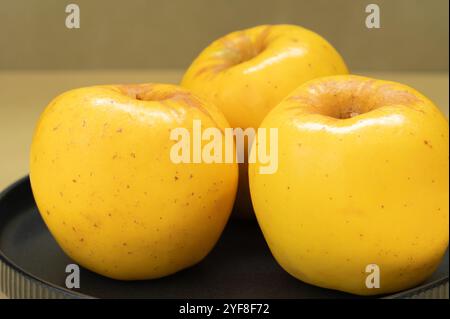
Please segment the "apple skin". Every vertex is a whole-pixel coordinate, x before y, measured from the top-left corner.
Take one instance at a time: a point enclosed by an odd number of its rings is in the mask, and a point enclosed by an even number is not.
[[[159,278],[196,264],[206,256],[216,243],[230,215],[236,192],[238,176],[238,164],[174,164],[170,158],[170,147],[177,142],[169,139],[170,129],[183,126],[192,132],[193,119],[201,119],[203,127],[229,127],[226,119],[215,107],[200,100],[185,89],[173,85],[153,84],[119,85],[87,87],[66,92],[53,100],[42,114],[35,131],[30,154],[30,176],[33,193],[40,212],[47,226],[63,250],[79,264],[95,272],[114,279],[131,280]]]
[[[347,67],[338,52],[323,38],[310,30],[294,25],[262,25],[256,27],[231,33],[215,41],[201,52],[188,69],[183,77],[181,85],[213,103],[224,113],[231,126],[245,128],[251,127],[257,128],[267,113],[294,89],[306,81],[323,76],[349,73]]]
[[[302,281],[322,287],[363,295],[390,293],[413,287],[431,275],[440,262],[448,245],[449,227],[449,139],[448,122],[432,102],[414,89],[402,84],[356,76],[345,75],[317,79],[300,86],[278,105],[262,122],[261,127],[279,129],[279,170],[273,175],[258,175],[259,163],[249,165],[250,190],[257,219],[272,253],[280,265],[289,273]],[[368,264],[377,264],[380,268],[381,288],[368,289],[364,283],[368,275],[365,271]]]
[[[214,104],[222,111],[233,128],[257,128],[268,112],[293,90],[303,83],[307,81],[318,77],[349,73],[346,65],[339,53],[321,36],[311,31],[296,25],[263,25],[231,33],[215,41],[202,51],[189,67],[182,80],[181,85]],[[237,217],[254,218],[248,187],[248,173],[247,163],[240,165],[239,189],[236,202]]]

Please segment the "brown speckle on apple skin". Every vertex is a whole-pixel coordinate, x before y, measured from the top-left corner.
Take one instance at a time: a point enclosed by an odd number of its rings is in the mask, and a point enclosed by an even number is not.
[[[430,148],[434,148],[433,147],[430,141],[426,140],[424,140],[424,144]]]

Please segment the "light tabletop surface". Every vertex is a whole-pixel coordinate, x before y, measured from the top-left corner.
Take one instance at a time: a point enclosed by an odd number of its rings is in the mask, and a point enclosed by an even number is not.
[[[0,72],[0,190],[2,190],[14,181],[28,173],[28,155],[34,126],[40,114],[51,99],[64,91],[77,87],[100,84],[157,82],[176,83],[181,79],[182,72],[175,70],[152,70],[140,71],[134,70],[102,71],[96,70],[94,71],[16,71]],[[412,73],[366,72],[354,72],[378,78],[396,81],[410,85],[423,93],[436,103],[448,119],[449,109],[449,82],[448,73]],[[5,297],[0,291],[0,299]]]

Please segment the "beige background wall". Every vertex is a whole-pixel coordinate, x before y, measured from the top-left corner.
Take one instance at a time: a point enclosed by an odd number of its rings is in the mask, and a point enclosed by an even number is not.
[[[331,41],[344,56],[352,69],[379,70],[394,70],[448,71],[448,0],[240,0],[169,0],[163,1],[125,0],[0,0],[0,69],[49,69],[160,68],[185,68],[197,53],[212,40],[233,30],[266,23],[290,23],[299,24],[317,31]],[[71,2],[79,4],[81,11],[81,28],[77,30],[66,29],[64,22],[66,17],[65,6]],[[370,3],[378,3],[381,9],[381,29],[367,29],[364,23],[366,15],[365,6]]]

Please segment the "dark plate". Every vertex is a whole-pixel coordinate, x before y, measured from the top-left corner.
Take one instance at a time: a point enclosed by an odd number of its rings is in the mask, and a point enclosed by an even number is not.
[[[81,289],[71,290],[65,288],[65,266],[74,262],[64,254],[50,234],[38,213],[31,191],[28,176],[13,184],[0,195],[0,287],[9,297],[22,297],[115,298],[354,298],[355,296],[306,284],[290,276],[274,260],[256,223],[231,219],[215,249],[198,265],[162,279],[147,281],[121,282],[106,278],[81,268]],[[442,263],[432,277],[420,287],[393,296],[396,297],[412,296],[430,289],[439,289],[439,295],[444,294],[446,288],[448,298],[448,251]]]

